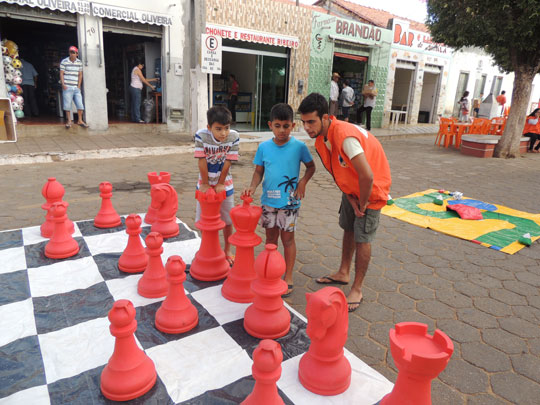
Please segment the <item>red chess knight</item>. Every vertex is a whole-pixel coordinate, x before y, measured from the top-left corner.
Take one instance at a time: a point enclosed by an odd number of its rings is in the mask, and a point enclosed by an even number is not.
[[[254,247],[260,244],[261,238],[254,233],[259,219],[262,213],[262,208],[257,206],[250,205],[253,199],[247,196],[242,196],[243,204],[235,207],[231,209],[230,214],[236,232],[228,238],[230,243],[236,246],[236,256],[234,264],[227,277],[222,287],[221,291],[223,296],[230,301],[242,303],[253,302],[254,294],[251,288],[251,283],[257,277],[254,268]]]
[[[311,340],[309,349],[300,360],[298,373],[301,384],[308,390],[319,395],[337,395],[347,390],[351,381],[351,367],[349,361],[345,358],[343,348],[347,340],[348,328],[348,307],[346,297],[340,289],[333,287],[326,287],[316,292],[306,294],[307,303],[306,314],[308,321],[306,331]]]
[[[54,227],[54,221],[52,215],[49,210],[53,203],[58,202],[62,202],[65,192],[64,186],[51,176],[42,188],[42,194],[46,201],[41,207],[46,211],[45,221],[40,228],[41,236],[49,239],[52,235]],[[66,222],[67,229],[70,235],[74,233],[74,223],[68,219]]]
[[[179,226],[176,220],[176,215],[178,208],[178,199],[176,191],[171,185],[164,183],[152,185],[151,190],[151,205],[157,212],[157,217],[151,228],[151,232],[159,232],[165,239],[173,237],[179,234]]]
[[[166,183],[170,183],[171,175],[169,172],[159,172],[159,174],[154,172],[147,173],[148,180],[151,186],[155,184]],[[150,204],[148,208],[147,212],[144,218],[144,222],[151,225],[156,221],[157,217],[157,210]]]

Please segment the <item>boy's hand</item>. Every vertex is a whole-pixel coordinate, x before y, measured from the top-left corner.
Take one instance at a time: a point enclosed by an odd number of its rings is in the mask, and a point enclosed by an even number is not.
[[[244,189],[242,193],[242,196],[252,197],[255,192],[255,188],[251,187],[247,187],[249,188]]]
[[[200,192],[204,193],[210,188],[209,184],[206,184],[204,183],[200,185],[199,190]]]
[[[348,199],[354,211],[356,217],[363,217],[365,214],[365,207],[360,207],[358,198],[354,195],[350,194],[352,195],[347,195],[347,199]]]
[[[300,180],[297,185],[297,187],[294,195],[296,199],[302,200],[305,196],[305,190],[307,182],[302,180]]]
[[[216,184],[214,187],[216,194],[220,194],[222,192],[226,190],[224,185],[222,184]]]

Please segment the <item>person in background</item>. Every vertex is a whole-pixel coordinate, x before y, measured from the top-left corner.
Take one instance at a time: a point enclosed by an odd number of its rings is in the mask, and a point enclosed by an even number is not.
[[[530,152],[540,153],[540,141],[534,149],[535,142],[540,139],[540,108],[537,108],[529,114],[526,119],[524,128],[523,132],[523,136],[529,137],[530,139],[528,150]]]
[[[228,107],[232,117],[232,125],[236,124],[236,104],[238,100],[239,84],[236,79],[234,74],[229,74],[230,83],[228,92],[229,94]]]
[[[77,109],[78,116],[78,120],[77,124],[84,128],[88,128],[88,126],[83,120],[84,105],[81,91],[81,87],[83,78],[83,66],[81,61],[78,57],[78,48],[72,45],[69,49],[69,56],[61,61],[60,68],[60,80],[63,91],[62,95],[63,101],[63,106],[66,116],[66,121],[65,125],[66,129],[71,128],[71,107],[73,101]]]
[[[462,98],[458,101],[459,107],[459,121],[462,122],[469,122],[469,112],[470,114],[469,107],[469,99],[468,101],[469,92],[465,91],[463,94]]]
[[[362,106],[357,110],[357,121],[359,124],[362,123],[362,115],[365,110],[366,113],[366,128],[368,131],[371,130],[371,115],[372,111],[375,106],[376,102],[376,98],[378,91],[373,80],[369,80],[367,84],[363,87],[362,94],[364,98],[364,102]]]
[[[333,72],[331,80],[330,94],[329,113],[330,115],[337,116],[338,114],[338,102],[340,90],[338,84],[340,76],[337,72]]]
[[[349,86],[349,80],[344,80],[343,84],[343,88],[341,93],[342,103],[342,110],[343,120],[347,122],[349,121],[349,113],[350,109],[354,104],[355,97],[355,93],[353,88]]]
[[[156,78],[150,79],[146,79],[141,71],[144,67],[144,62],[140,59],[133,68],[131,72],[130,92],[131,104],[131,121],[138,123],[145,123],[141,118],[140,110],[141,112],[141,100],[143,85],[143,83],[150,87],[153,91],[155,88],[150,82],[159,80]]]
[[[33,65],[29,62],[21,58],[22,68],[21,67],[22,77],[22,84],[24,99],[24,113],[25,117],[35,116],[39,116],[39,110],[38,108],[35,90],[37,89],[38,74]]]
[[[473,99],[473,116],[474,118],[478,118],[479,110],[482,100],[483,96],[483,94],[480,94],[478,98]]]
[[[500,95],[497,96],[496,99],[497,102],[501,108],[501,116],[504,115],[505,109],[506,100],[505,91],[503,90]]]

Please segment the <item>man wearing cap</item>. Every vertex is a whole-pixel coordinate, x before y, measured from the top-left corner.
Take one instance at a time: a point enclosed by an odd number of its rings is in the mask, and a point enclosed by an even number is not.
[[[88,128],[88,126],[83,120],[83,114],[84,108],[82,96],[80,88],[82,83],[83,73],[83,67],[82,63],[78,57],[78,49],[74,46],[69,47],[69,57],[63,59],[60,65],[60,79],[63,91],[63,106],[66,116],[66,129],[70,128],[72,123],[71,118],[71,108],[72,102],[74,102],[78,113],[78,120],[77,124],[84,128]]]
[[[339,89],[338,84],[337,84],[340,78],[340,76],[337,72],[333,72],[331,82],[330,97],[329,110],[329,114],[333,116],[337,116],[338,114],[338,109]]]

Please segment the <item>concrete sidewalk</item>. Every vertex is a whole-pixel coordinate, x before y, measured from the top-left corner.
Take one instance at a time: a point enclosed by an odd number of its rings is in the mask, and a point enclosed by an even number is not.
[[[104,133],[94,134],[90,131],[77,127],[64,131],[47,132],[47,126],[43,126],[43,135],[23,136],[19,138],[17,142],[0,143],[0,165],[41,163],[87,159],[105,159],[109,158],[151,156],[192,152],[193,144],[190,136],[176,134],[164,133],[159,130],[160,126],[155,124],[141,125],[126,124],[124,131],[114,130],[110,134]],[[375,128],[371,132],[380,139],[386,139],[409,136],[418,136],[437,133],[438,125],[426,124],[412,126],[406,125],[399,126],[395,129],[385,129]],[[246,151],[254,151],[259,143],[272,137],[272,132],[241,132],[241,150]],[[302,129],[293,136],[304,141],[311,141],[306,133]]]

